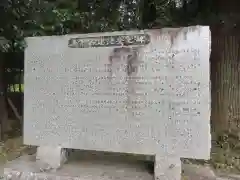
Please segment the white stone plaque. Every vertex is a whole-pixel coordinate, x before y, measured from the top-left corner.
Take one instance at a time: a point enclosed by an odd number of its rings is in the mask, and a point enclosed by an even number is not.
[[[210,155],[210,96],[209,81],[210,32],[208,27],[197,26],[175,29],[168,29],[102,33],[41,37],[34,37],[26,38],[27,46],[25,53],[24,136],[25,144],[41,146],[50,145],[60,146],[66,148],[118,152],[152,155],[157,154],[165,154],[188,158],[208,159]]]

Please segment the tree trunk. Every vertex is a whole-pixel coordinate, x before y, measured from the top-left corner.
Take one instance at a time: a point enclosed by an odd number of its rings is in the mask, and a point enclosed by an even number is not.
[[[240,120],[240,60],[239,62],[240,54],[240,38],[237,36],[226,34],[216,34],[212,33],[212,46],[211,69],[212,91],[212,123],[214,132],[224,131],[227,130],[238,129],[239,124]]]
[[[7,128],[8,113],[7,112],[6,95],[6,91],[4,79],[4,60],[2,55],[0,58],[0,119],[1,127],[1,131],[0,135],[1,135],[0,139],[3,140],[5,132],[6,132]]]

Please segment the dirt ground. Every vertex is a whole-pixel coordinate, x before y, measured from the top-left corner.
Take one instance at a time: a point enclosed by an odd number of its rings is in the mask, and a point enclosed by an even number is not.
[[[14,138],[9,139],[5,142],[2,142],[0,145],[0,164],[3,164],[7,162],[15,159],[23,155],[28,154],[33,151],[34,147],[27,146],[23,145],[23,138],[21,137],[16,137]]]

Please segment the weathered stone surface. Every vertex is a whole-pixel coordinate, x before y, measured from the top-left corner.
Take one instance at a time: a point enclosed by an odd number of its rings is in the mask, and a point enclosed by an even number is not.
[[[51,168],[56,169],[60,168],[67,160],[67,154],[66,150],[58,146],[53,147],[51,146],[40,146],[39,148],[38,146],[36,160],[41,162],[44,163],[48,164]]]
[[[210,101],[209,78],[210,34],[208,27],[197,26],[185,28],[106,33],[27,38],[27,47],[25,53],[25,67],[24,140],[25,144],[40,146],[37,153],[37,162],[45,163],[49,166],[48,170],[59,168],[65,160],[65,148],[138,154],[155,156],[155,180],[161,178],[175,180],[180,180],[181,165],[179,157],[206,159],[210,157],[211,140],[210,135]],[[166,157],[162,160],[157,160],[159,157]],[[171,164],[174,168],[168,168]]]
[[[156,156],[155,159],[154,176],[155,180],[170,180],[168,179],[175,180],[180,180],[181,178],[181,162],[180,158],[172,157],[162,157]]]
[[[208,159],[210,154],[210,108],[209,73],[210,39],[209,27],[196,26],[176,29],[149,30],[139,31],[89,34],[85,35],[74,35],[43,37],[34,37],[26,39],[28,46],[25,52],[25,67],[24,140],[26,144],[41,146],[49,145],[69,148],[154,155],[159,154],[179,155],[179,157]],[[138,45],[119,47],[118,42],[115,46],[107,47],[87,48],[72,48],[68,46],[68,41],[73,38],[78,39],[90,38],[92,43],[107,43],[103,41],[93,41],[93,37],[106,36],[136,35],[137,34],[145,34],[150,37],[150,42],[140,44],[141,38],[136,41]],[[85,47],[81,41],[81,47]]]

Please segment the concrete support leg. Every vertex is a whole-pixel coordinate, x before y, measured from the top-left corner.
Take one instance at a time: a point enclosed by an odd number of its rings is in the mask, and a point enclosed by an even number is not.
[[[52,169],[57,169],[61,167],[67,160],[67,154],[66,149],[64,149],[60,147],[40,146],[42,147],[38,147],[37,151],[36,160],[37,161],[48,164]]]
[[[180,158],[174,157],[169,156],[163,157],[159,155],[156,155],[155,157],[155,161],[154,174],[155,180],[181,180],[181,162]]]

